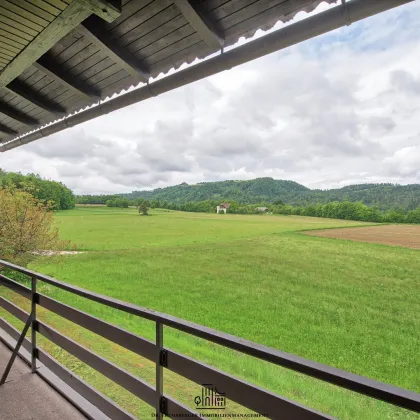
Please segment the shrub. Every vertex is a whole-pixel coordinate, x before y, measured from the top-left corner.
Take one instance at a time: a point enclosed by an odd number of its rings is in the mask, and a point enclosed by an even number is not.
[[[69,242],[60,240],[57,227],[53,227],[53,213],[51,210],[54,204],[50,202],[45,203],[34,197],[29,192],[11,187],[0,189],[0,259],[6,260],[19,265],[25,266],[32,261],[45,255],[53,250],[60,251],[70,244]]]
[[[140,204],[139,209],[139,214],[140,212],[142,216],[147,216],[149,215],[148,210],[149,212],[149,208],[148,206],[149,204],[147,200],[145,200]]]

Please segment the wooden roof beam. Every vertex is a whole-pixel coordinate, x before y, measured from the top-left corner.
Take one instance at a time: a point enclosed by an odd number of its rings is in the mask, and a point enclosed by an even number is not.
[[[0,132],[10,135],[17,135],[18,133],[17,131],[0,123]]]
[[[52,47],[62,38],[86,19],[93,13],[97,14],[103,18],[110,22],[117,18],[121,12],[121,0],[74,0],[50,23],[10,62],[1,70],[0,77],[0,88],[4,87],[18,76]]]
[[[51,58],[45,55],[43,57],[33,64],[35,68],[53,79],[57,80],[67,88],[76,94],[88,104],[96,101],[100,99],[100,92],[88,86],[84,83],[82,83],[64,71],[62,67]]]
[[[98,16],[107,22],[110,23],[120,16],[122,9],[122,0],[81,0],[91,11],[94,14]]]
[[[109,56],[115,63],[129,74],[138,82],[147,82],[150,74],[144,64],[118,44],[115,40],[112,39],[99,18],[95,16],[92,16],[76,29],[75,32],[89,40],[93,44],[97,46]]]
[[[36,126],[40,124],[40,123],[41,122],[34,118],[29,116],[18,110],[17,110],[6,103],[2,102],[0,102],[0,113],[1,113],[13,119],[26,125],[32,126]]]
[[[212,23],[202,15],[190,4],[188,0],[174,0],[175,5],[176,5],[182,14],[195,30],[201,37],[211,50],[216,51],[223,48],[224,43],[224,39],[218,32]]]
[[[52,102],[45,98],[37,92],[32,89],[28,86],[26,86],[18,81],[18,79],[16,79],[7,85],[6,89],[15,94],[21,97],[35,105],[55,115],[60,116],[65,115],[66,111],[61,105]]]
[[[17,77],[33,63],[45,53],[60,39],[89,16],[92,13],[90,9],[86,7],[85,3],[79,0],[70,3],[56,19],[55,19],[34,38],[19,55],[4,68],[0,76],[0,88],[4,87]]]

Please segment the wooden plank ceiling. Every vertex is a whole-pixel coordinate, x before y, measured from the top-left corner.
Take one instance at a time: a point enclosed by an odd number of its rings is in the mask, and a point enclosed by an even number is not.
[[[250,37],[259,29],[267,30],[279,21],[285,22],[291,19],[300,11],[310,12],[316,8],[323,0],[70,0],[0,0],[0,143],[7,142],[18,136],[114,94],[182,65],[207,56],[237,42],[240,37]],[[325,0],[334,4],[337,0]]]

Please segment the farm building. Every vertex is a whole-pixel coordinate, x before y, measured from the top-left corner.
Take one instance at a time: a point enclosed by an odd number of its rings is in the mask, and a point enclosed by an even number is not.
[[[257,211],[260,212],[268,212],[269,209],[266,207],[258,207],[254,209]]]
[[[231,203],[222,203],[216,207],[216,212],[219,213],[224,212],[226,215],[227,209],[229,209],[230,205],[230,204]]]

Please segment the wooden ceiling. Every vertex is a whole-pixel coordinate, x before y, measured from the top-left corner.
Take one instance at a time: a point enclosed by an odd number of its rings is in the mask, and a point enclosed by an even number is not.
[[[322,0],[0,0],[0,145],[114,94],[182,65],[210,55],[236,43],[240,38],[253,36],[258,29],[267,30],[279,21],[285,22],[291,20],[299,11],[312,12]],[[341,3],[341,0],[324,0],[328,3]],[[364,0],[373,3],[377,0]]]
[[[259,28],[268,29],[280,20],[287,21],[301,10],[312,11],[322,0],[139,0],[10,0],[2,0],[0,7],[0,143],[5,142],[45,124],[139,83],[198,58],[202,58],[236,42],[242,36],[251,37]]]

